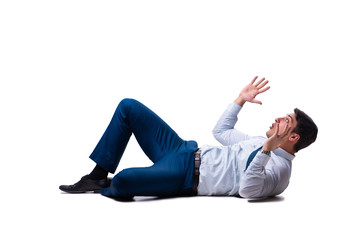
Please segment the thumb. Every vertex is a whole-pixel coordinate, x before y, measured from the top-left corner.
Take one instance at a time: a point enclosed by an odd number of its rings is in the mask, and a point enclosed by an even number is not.
[[[262,105],[262,102],[258,100],[254,99],[250,102]]]

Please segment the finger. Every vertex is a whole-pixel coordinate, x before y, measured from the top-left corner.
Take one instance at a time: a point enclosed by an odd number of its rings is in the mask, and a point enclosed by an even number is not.
[[[266,88],[259,91],[259,94],[264,92],[270,89],[270,86],[266,87]]]
[[[266,79],[264,78],[261,79],[261,80],[257,82],[254,86],[257,87]]]
[[[259,89],[263,88],[269,81],[267,79],[266,81],[262,83],[262,84],[257,87]]]
[[[252,79],[251,84],[255,84],[254,83],[258,77],[259,76],[255,76],[253,80]]]
[[[291,135],[293,131],[293,127],[291,126],[290,126],[287,133],[287,136],[290,136]]]
[[[284,138],[288,138],[291,134],[292,130],[292,128],[290,124],[287,124],[285,129],[283,135]]]
[[[279,130],[279,123],[276,123],[275,126],[275,131],[274,135],[277,136],[278,136]]]
[[[280,135],[283,137],[285,137],[287,134],[288,129],[288,125],[287,123],[284,129],[282,134]]]
[[[262,105],[262,102],[258,100],[254,99],[250,101],[253,103],[254,103]]]

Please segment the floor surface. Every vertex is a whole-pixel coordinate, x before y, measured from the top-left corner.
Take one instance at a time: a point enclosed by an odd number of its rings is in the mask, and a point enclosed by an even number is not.
[[[359,161],[358,147],[360,132],[358,127],[360,46],[358,2],[350,0],[337,1],[305,0],[300,2],[280,0],[225,1],[195,0],[173,1],[169,0],[105,1],[77,0],[66,1],[36,0],[0,1],[0,185],[0,239],[86,239],[267,239],[360,239],[358,227],[360,214]],[[132,202],[120,202],[94,194],[62,194],[57,187],[62,184],[72,184],[91,171],[94,165],[88,158],[108,124],[119,101],[126,97],[136,98],[158,113],[184,139],[197,141],[200,147],[205,144],[217,145],[211,131],[224,110],[256,75],[268,79],[271,89],[257,98],[263,105],[247,104],[241,112],[236,128],[255,136],[263,135],[276,117],[283,116],[297,107],[309,114],[319,126],[319,135],[314,145],[296,155],[289,187],[278,197],[262,201],[254,201],[232,197],[197,197],[162,199],[138,197]],[[117,171],[129,167],[146,166],[150,163],[132,138]]]

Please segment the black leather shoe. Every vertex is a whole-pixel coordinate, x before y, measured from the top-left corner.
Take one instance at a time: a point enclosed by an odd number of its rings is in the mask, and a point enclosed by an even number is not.
[[[111,180],[107,178],[106,178],[99,180],[93,180],[89,178],[89,175],[85,175],[85,176],[81,178],[81,180],[76,183],[72,185],[62,185],[58,188],[61,190],[68,193],[82,193],[89,192],[100,193],[101,188],[105,188],[109,186],[110,186]]]

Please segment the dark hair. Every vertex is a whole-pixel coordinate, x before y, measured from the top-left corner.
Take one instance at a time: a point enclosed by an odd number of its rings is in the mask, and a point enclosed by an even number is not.
[[[300,135],[300,138],[294,147],[295,152],[297,152],[302,149],[305,148],[311,144],[315,141],[317,137],[318,129],[316,125],[312,119],[306,114],[302,111],[295,107],[294,112],[296,116],[297,124],[294,130],[292,131]]]

